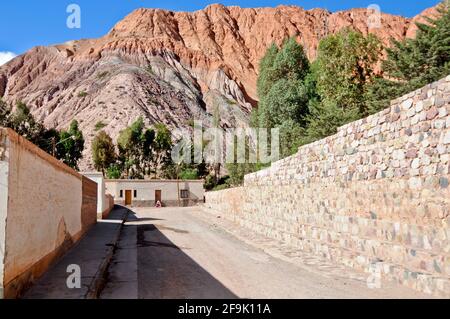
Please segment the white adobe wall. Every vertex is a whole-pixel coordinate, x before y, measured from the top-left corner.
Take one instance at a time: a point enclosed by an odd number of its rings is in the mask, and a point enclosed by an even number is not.
[[[83,236],[86,232],[96,221],[97,188],[94,182],[86,178],[43,151],[10,129],[0,128],[0,288],[0,298],[16,298],[39,277],[64,253]]]
[[[97,183],[98,190],[97,192],[98,196],[97,207],[97,214],[101,214],[106,210],[108,205],[107,202],[105,191],[106,191],[105,181],[103,176],[102,173],[96,172],[87,172],[81,174],[85,176]]]
[[[9,167],[7,147],[7,139],[5,135],[2,135],[2,130],[0,130],[0,299],[4,298],[3,297],[3,288],[4,270],[5,248],[6,226],[7,211],[8,191],[8,175]]]
[[[178,200],[178,190],[189,190],[191,200],[202,200],[204,195],[203,181],[179,181],[177,186],[177,181],[163,180],[160,181],[156,180],[152,181],[138,180],[133,181],[131,180],[106,180],[106,192],[112,195],[116,201],[125,199],[125,190],[137,190],[137,195],[136,199],[132,193],[132,199],[139,201],[155,201],[155,190],[162,190],[162,201],[173,201]],[[124,190],[121,198],[120,196],[120,190]]]

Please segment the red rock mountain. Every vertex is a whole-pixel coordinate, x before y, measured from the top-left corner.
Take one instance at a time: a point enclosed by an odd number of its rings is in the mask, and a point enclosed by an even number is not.
[[[37,47],[16,58],[0,68],[0,96],[11,104],[18,100],[26,102],[35,116],[49,127],[65,128],[73,118],[79,120],[87,141],[87,147],[81,169],[90,169],[90,143],[95,134],[95,126],[99,121],[106,125],[104,129],[115,138],[120,130],[142,115],[149,125],[160,121],[171,127],[185,127],[194,119],[202,120],[206,125],[210,125],[214,113],[219,112],[222,126],[247,126],[250,109],[257,103],[256,82],[258,71],[258,62],[271,42],[281,44],[285,38],[294,36],[305,47],[310,58],[314,59],[320,39],[345,27],[352,27],[365,34],[373,32],[388,46],[390,38],[399,39],[414,35],[415,29],[414,21],[421,18],[410,19],[386,14],[381,14],[381,27],[368,30],[368,18],[373,13],[365,9],[355,9],[333,13],[320,9],[307,10],[294,6],[280,6],[276,8],[253,8],[227,7],[216,4],[195,12],[175,12],[156,9],[137,9],[120,22],[104,37],[97,39],[72,41],[64,44],[47,47]]]

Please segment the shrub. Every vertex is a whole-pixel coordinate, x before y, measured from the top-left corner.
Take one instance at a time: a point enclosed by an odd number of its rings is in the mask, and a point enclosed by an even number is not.
[[[84,91],[80,91],[78,94],[78,95],[79,98],[83,98],[87,96],[88,94],[88,93]]]
[[[95,131],[98,131],[107,126],[106,124],[101,121],[100,121],[96,123],[95,126]]]

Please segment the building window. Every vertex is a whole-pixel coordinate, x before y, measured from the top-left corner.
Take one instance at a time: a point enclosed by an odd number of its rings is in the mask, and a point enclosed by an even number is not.
[[[120,196],[118,197],[123,198],[123,190],[120,190]]]
[[[189,197],[189,191],[187,190],[181,190],[180,193],[181,198],[184,199],[188,199]]]
[[[134,198],[137,198],[137,190],[134,190]]]

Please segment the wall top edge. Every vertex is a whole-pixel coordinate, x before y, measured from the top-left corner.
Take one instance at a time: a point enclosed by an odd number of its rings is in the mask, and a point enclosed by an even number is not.
[[[14,144],[28,151],[38,157],[47,162],[53,166],[58,169],[74,176],[81,180],[82,179],[82,175],[73,169],[52,156],[44,151],[34,144],[18,134],[13,130],[9,128],[0,127],[0,136],[4,135],[8,140],[9,138],[10,143]]]

